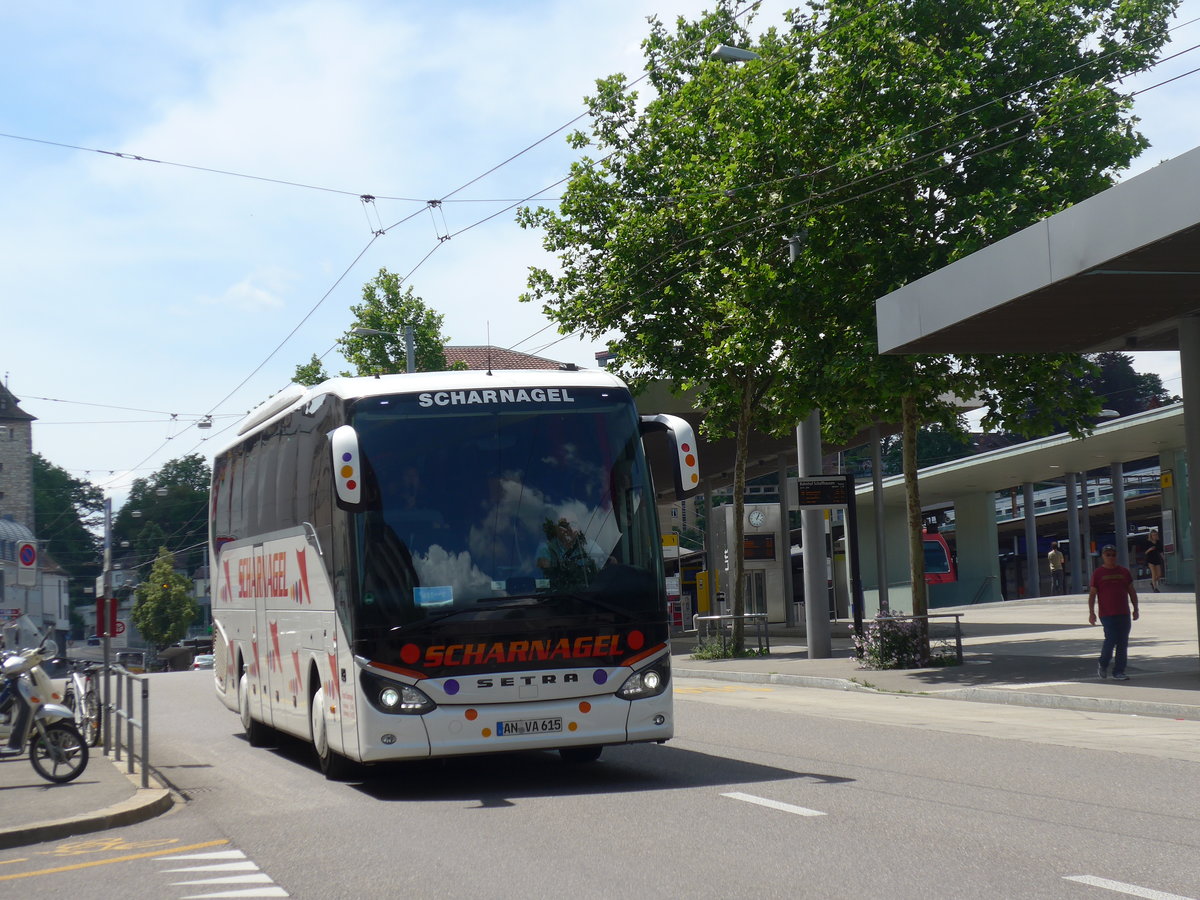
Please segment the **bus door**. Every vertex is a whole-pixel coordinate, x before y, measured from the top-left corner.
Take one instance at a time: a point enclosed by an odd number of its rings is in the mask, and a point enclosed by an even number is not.
[[[268,561],[265,544],[255,544],[252,550],[254,581],[255,632],[257,636],[260,696],[262,720],[269,726],[276,727],[272,697],[282,690],[280,682],[282,678],[277,613],[271,609],[267,586]]]

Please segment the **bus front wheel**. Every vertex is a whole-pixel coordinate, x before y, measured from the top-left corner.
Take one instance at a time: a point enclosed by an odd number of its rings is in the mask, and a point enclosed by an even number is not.
[[[559,753],[564,762],[571,764],[589,763],[598,760],[601,755],[603,746],[584,746],[580,747],[559,748]]]
[[[319,688],[313,695],[311,704],[310,717],[312,743],[321,770],[327,779],[336,781],[349,779],[355,774],[357,767],[352,761],[334,751],[329,747],[327,727],[325,716],[325,697],[323,688]]]

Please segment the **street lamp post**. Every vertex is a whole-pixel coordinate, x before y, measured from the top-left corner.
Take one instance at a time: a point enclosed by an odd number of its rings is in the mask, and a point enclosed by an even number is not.
[[[406,373],[415,373],[415,350],[414,333],[412,324],[406,324],[404,334],[406,350]],[[351,332],[357,335],[383,335],[399,337],[399,334],[383,330],[363,327],[356,327]]]

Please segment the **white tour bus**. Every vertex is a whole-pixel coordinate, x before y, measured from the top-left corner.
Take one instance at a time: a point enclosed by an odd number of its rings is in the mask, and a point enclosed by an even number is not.
[[[699,487],[695,437],[686,420],[664,415],[639,417],[625,384],[603,371],[442,372],[331,380],[310,389],[291,387],[247,416],[235,441],[215,459],[210,500],[210,540],[216,688],[225,705],[239,712],[250,743],[261,746],[276,729],[312,742],[325,774],[339,778],[361,763],[523,749],[557,749],[569,760],[595,760],[604,745],[666,740],[673,735],[667,616],[659,525],[641,436],[654,430],[670,437],[676,494],[682,497]]]

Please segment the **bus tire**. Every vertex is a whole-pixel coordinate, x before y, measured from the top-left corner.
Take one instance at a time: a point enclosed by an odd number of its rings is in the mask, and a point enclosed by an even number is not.
[[[243,672],[239,681],[238,695],[240,717],[247,740],[252,747],[258,747],[267,746],[271,741],[271,729],[263,723],[254,719],[251,714],[249,696],[249,676]]]
[[[327,728],[324,710],[325,706],[325,697],[323,688],[318,688],[313,695],[310,710],[310,727],[313,747],[321,770],[328,780],[342,781],[351,779],[359,769],[354,762],[332,750],[329,746]]]
[[[597,745],[595,746],[571,747],[559,749],[560,756],[565,763],[572,764],[581,764],[597,761],[600,757],[604,747]]]

